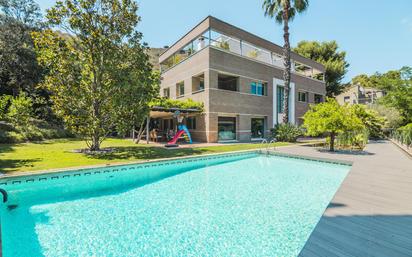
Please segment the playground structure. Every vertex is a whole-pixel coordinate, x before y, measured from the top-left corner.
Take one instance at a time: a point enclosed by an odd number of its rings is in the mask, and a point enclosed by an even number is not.
[[[175,135],[167,144],[168,146],[172,145],[176,145],[177,142],[179,138],[183,135],[185,139],[185,141],[191,144],[192,144],[192,141],[190,133],[186,126],[186,125],[181,124],[179,125],[178,126],[178,131]]]
[[[187,143],[192,144],[192,139],[189,131],[187,127],[182,123],[184,118],[184,116],[179,113],[181,112],[177,111],[176,111],[173,116],[176,118],[179,124],[178,126],[178,130],[176,134],[174,136],[165,146],[168,147],[178,146],[177,143],[180,137],[183,135],[184,138]]]

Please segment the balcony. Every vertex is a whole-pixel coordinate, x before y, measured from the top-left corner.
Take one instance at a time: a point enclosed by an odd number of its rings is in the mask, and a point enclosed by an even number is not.
[[[171,68],[198,52],[207,47],[211,47],[238,55],[252,60],[273,66],[282,69],[284,69],[283,59],[281,55],[263,48],[258,47],[252,44],[240,39],[225,35],[212,29],[208,29],[185,46],[179,50],[163,62],[161,64],[162,73]],[[324,73],[321,71],[292,59],[291,69],[293,73],[320,81],[324,81]]]

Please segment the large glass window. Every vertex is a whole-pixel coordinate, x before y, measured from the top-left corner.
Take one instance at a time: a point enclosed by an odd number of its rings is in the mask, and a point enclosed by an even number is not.
[[[177,83],[176,86],[176,96],[179,97],[184,96],[185,92],[184,91],[184,82],[179,82],[181,83]]]
[[[284,88],[280,86],[277,86],[277,110],[278,114],[283,113],[284,111]]]
[[[301,102],[308,102],[308,92],[298,92],[298,101]]]
[[[203,74],[196,76],[192,77],[192,92],[193,94],[199,92],[199,91],[203,91],[205,87],[204,80],[204,74]]]
[[[318,94],[315,94],[314,97],[314,101],[317,105],[318,104],[320,103],[323,102],[323,96]]]
[[[163,91],[163,97],[170,98],[170,88],[164,88]]]
[[[251,121],[251,137],[254,138],[263,138],[264,136],[264,118],[252,118]]]
[[[256,95],[263,96],[267,94],[267,83],[257,82],[252,82],[251,84],[250,93]]]
[[[186,124],[188,129],[193,130],[197,129],[196,128],[196,117],[188,117],[186,120]]]
[[[236,118],[232,117],[218,117],[218,140],[222,141],[227,140],[235,140],[236,138]]]
[[[238,77],[233,76],[224,74],[218,74],[218,88],[220,89],[234,91],[238,91]]]

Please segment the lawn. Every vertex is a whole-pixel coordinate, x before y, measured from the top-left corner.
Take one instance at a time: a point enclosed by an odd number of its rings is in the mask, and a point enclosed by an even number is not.
[[[103,142],[102,147],[108,147],[116,149],[112,152],[94,156],[81,153],[75,153],[73,150],[86,148],[85,142],[77,139],[64,139],[52,140],[36,143],[12,144],[0,144],[0,169],[1,173],[19,172],[76,167],[89,165],[108,164],[142,160],[204,154],[252,149],[260,148],[260,144],[242,144],[202,147],[189,149],[185,148],[170,150],[164,148],[141,144],[137,145],[130,140],[124,139],[115,139],[111,138]],[[280,142],[275,145],[280,146],[289,144]]]

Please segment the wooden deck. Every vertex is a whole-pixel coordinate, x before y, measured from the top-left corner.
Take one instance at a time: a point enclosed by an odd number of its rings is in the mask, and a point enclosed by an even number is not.
[[[310,147],[291,147],[279,148],[279,151],[288,153],[350,161],[354,162],[353,167],[337,192],[335,196],[311,235],[299,256],[340,256],[344,257],[355,256],[365,257],[369,256],[384,257],[395,257],[412,256],[412,159],[393,144],[387,141],[369,143],[364,155],[328,153],[330,152],[322,152]]]

